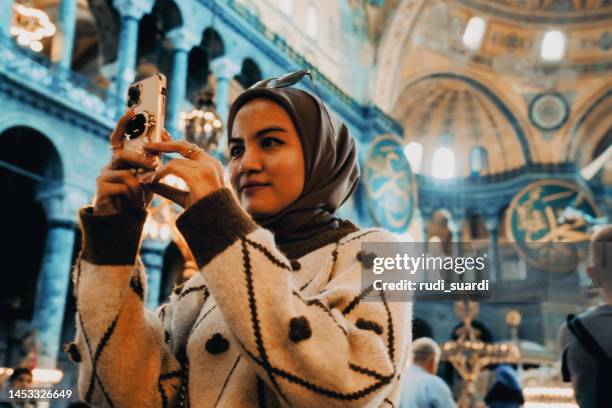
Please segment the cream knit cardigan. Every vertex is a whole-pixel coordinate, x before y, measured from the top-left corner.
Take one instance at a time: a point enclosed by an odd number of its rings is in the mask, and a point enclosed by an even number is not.
[[[229,190],[224,189],[201,200],[182,214],[177,223],[196,259],[201,270],[170,296],[170,301],[153,312],[145,308],[147,274],[137,254],[146,212],[123,213],[111,216],[93,216],[89,207],[80,211],[84,245],[73,275],[77,299],[76,338],[66,349],[79,367],[78,389],[81,397],[92,406],[117,407],[349,407],[397,407],[400,394],[400,374],[403,370],[411,338],[411,304],[407,302],[387,302],[384,294],[361,286],[360,243],[394,241],[393,236],[381,229],[357,230],[291,261],[277,249],[272,233],[256,225],[238,205]],[[377,301],[365,301],[364,296],[377,295]]]

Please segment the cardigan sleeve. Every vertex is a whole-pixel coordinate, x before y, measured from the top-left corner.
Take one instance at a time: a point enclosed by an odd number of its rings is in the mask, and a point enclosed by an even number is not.
[[[361,266],[357,256],[361,243],[366,239],[378,242],[393,241],[391,234],[383,231],[358,232],[358,236],[339,243],[330,260],[322,259],[314,280],[326,282],[315,296],[304,296],[293,279],[291,263],[275,246],[273,234],[262,228],[258,228],[242,210],[229,191],[222,190],[201,200],[179,217],[177,224],[199,263],[203,277],[243,355],[279,399],[294,407],[381,406],[397,382],[404,365],[410,339],[411,304],[407,302],[388,302],[384,293],[378,293],[371,288],[361,289]],[[377,298],[372,301],[363,300],[370,292]],[[229,229],[224,221],[231,219]],[[214,236],[215,246],[210,244]]]
[[[146,309],[144,303],[147,282],[145,269],[137,254],[146,212],[125,213],[108,216],[93,215],[91,208],[84,208],[79,213],[83,235],[83,249],[74,269],[73,278],[77,302],[76,323],[76,336],[70,355],[79,363],[78,386],[80,395],[89,405],[98,407],[165,406],[172,403],[180,386],[180,365],[171,352],[165,341],[164,316],[169,315],[170,305],[165,305],[156,313]]]

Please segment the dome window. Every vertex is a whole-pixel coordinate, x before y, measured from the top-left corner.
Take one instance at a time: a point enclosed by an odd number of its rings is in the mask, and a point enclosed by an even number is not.
[[[440,147],[434,151],[432,162],[432,175],[437,178],[444,179],[449,179],[455,177],[455,156],[453,152],[450,148],[446,147]]]
[[[472,51],[477,51],[480,47],[484,36],[486,25],[485,21],[482,17],[475,16],[471,18],[466,26],[462,39],[463,45],[468,49]]]

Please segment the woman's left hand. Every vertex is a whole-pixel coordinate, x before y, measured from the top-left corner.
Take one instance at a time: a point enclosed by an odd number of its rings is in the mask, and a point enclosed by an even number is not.
[[[164,153],[178,153],[186,159],[173,159],[163,165],[156,171],[152,181],[147,186],[152,192],[167,198],[186,209],[201,199],[225,187],[224,170],[222,164],[216,159],[194,144],[186,141],[167,141],[156,143],[151,143],[143,147],[151,154]],[[184,180],[189,190],[185,191],[158,182],[164,177],[171,174]]]

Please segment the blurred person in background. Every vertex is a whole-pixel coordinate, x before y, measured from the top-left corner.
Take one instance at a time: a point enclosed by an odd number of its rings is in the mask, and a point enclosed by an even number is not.
[[[559,338],[559,346],[563,353],[562,362],[563,380],[572,382],[577,402],[581,408],[597,408],[610,407],[612,403],[612,225],[608,225],[599,229],[593,234],[589,251],[589,265],[587,272],[594,285],[600,289],[604,303],[577,316],[569,315],[567,323],[560,327]]]
[[[437,343],[430,338],[425,337],[415,340],[412,344],[412,364],[408,366],[402,375],[402,394],[400,408],[449,408],[456,407],[451,391],[447,384],[440,378],[436,376],[441,355],[441,350]]]

